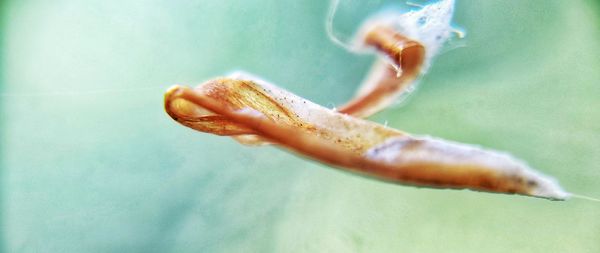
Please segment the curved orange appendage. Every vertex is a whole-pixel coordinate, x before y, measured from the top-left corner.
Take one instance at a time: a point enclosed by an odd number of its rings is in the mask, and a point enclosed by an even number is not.
[[[375,26],[365,35],[365,44],[373,47],[380,53],[392,61],[393,66],[380,59],[374,64],[370,76],[362,86],[360,91],[355,98],[339,108],[340,112],[349,114],[358,117],[367,117],[379,111],[393,103],[397,98],[420,74],[425,55],[425,48],[419,43],[403,36],[391,28],[383,26]]]
[[[436,139],[414,137],[403,132],[374,123],[329,110],[282,90],[267,84],[244,80],[223,78],[210,81],[194,89],[182,86],[176,86],[168,90],[165,96],[165,107],[168,113],[179,122],[200,131],[206,131],[207,127],[190,126],[186,119],[218,115],[223,118],[223,125],[214,132],[206,132],[219,134],[226,128],[233,126],[245,134],[251,134],[307,157],[337,167],[390,182],[438,188],[464,188],[483,191],[520,194],[555,199],[562,199],[567,196],[552,180],[530,169],[523,163],[509,156],[471,146]]]

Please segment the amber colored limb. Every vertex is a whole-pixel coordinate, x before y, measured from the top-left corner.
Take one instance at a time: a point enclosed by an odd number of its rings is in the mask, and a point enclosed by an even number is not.
[[[178,109],[170,106],[171,101],[183,100],[189,103],[186,112],[205,110],[225,118],[232,123],[246,128],[257,135],[294,152],[330,165],[384,180],[398,183],[430,187],[468,189],[504,193],[514,193],[560,200],[567,196],[553,180],[534,171],[510,156],[466,145],[428,138],[417,138],[397,130],[385,127],[375,123],[351,117],[325,109],[284,91],[274,90],[276,87],[262,85],[265,91],[258,94],[253,91],[260,90],[261,85],[248,81],[229,79],[219,79],[205,83],[200,87],[212,87],[208,89],[195,89],[179,86],[172,87],[165,95],[165,105],[168,110]],[[298,121],[280,120],[273,116],[273,108],[268,101],[282,101],[289,100],[278,104]],[[219,95],[254,94],[253,97],[247,97],[233,101]],[[302,107],[293,107],[295,103],[306,103],[308,112],[302,112]],[[236,103],[250,104],[240,108]],[[260,102],[256,102],[266,97],[270,99]]]
[[[383,26],[375,26],[364,36],[365,44],[375,48],[377,52],[386,57],[391,62],[387,62],[380,59],[375,62],[370,75],[362,86],[357,96],[347,103],[339,108],[340,112],[363,118],[371,115],[383,109],[393,103],[397,97],[419,76],[424,61],[425,53],[425,48],[418,42],[405,37],[396,31],[389,27]]]
[[[173,97],[165,98],[165,109],[171,118],[183,125],[196,130],[223,136],[233,136],[254,134],[253,130],[245,126],[232,121],[221,115],[216,115],[213,113],[196,106],[187,100]]]
[[[362,86],[356,97],[340,108],[339,112],[358,117],[367,117],[391,104],[404,89],[412,83],[419,75],[424,55],[424,49],[422,45],[401,35],[390,28],[383,26],[375,26],[364,36],[365,43],[376,48],[376,50],[390,59],[392,63],[381,60],[376,61],[368,78]],[[173,101],[169,106],[178,108],[174,110],[167,110],[171,117],[183,124],[194,129],[219,135],[230,136],[245,144],[266,144],[260,136],[256,136],[251,130],[231,122],[219,115],[214,115],[207,111],[191,112],[186,112],[190,107],[186,105],[186,101]],[[272,114],[280,119],[294,120],[280,110],[273,110],[279,113]],[[214,94],[219,89],[209,85],[197,88],[209,90]],[[232,93],[236,95],[227,99],[239,102],[244,94],[238,94]],[[278,105],[275,101],[270,101],[271,109],[277,109]],[[222,90],[219,96],[227,98],[227,92]],[[240,89],[253,93],[261,92],[257,90]],[[393,65],[397,65],[401,72],[398,76],[398,71]],[[252,101],[268,101],[268,99],[258,99]],[[246,85],[242,82],[236,85]],[[237,107],[247,106],[238,104]],[[178,111],[179,115],[173,114]]]
[[[402,135],[402,132],[368,122],[348,120],[350,116],[334,112],[265,82],[259,84],[255,81],[226,78],[218,78],[207,82],[197,87],[193,91],[218,101],[225,107],[237,110],[242,109],[252,109],[260,112],[267,118],[280,124],[292,127],[298,131],[304,131],[317,135],[323,139],[357,152],[364,152],[366,148],[374,145],[383,141],[388,137]],[[263,136],[257,134],[255,130],[239,122],[234,121],[220,114],[213,112],[202,106],[177,96],[173,96],[168,92],[165,96],[165,109],[172,118],[182,124],[196,130],[221,135],[232,135],[233,137],[252,136],[259,141],[266,141]]]

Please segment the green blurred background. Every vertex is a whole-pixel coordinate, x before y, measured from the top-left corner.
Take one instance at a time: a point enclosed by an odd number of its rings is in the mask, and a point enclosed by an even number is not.
[[[324,30],[328,1],[289,1],[267,0],[241,1],[201,0],[192,1],[6,0],[1,3],[2,26],[0,108],[0,201],[3,252],[600,252],[600,203],[578,200],[555,202],[532,198],[465,191],[418,189],[369,180],[305,160],[272,147],[244,147],[230,139],[195,132],[172,121],[162,109],[162,93],[171,83],[194,84],[239,68],[250,71],[330,108],[350,98],[374,58],[350,54],[328,42]],[[469,32],[464,46],[442,53],[408,100],[371,118],[413,133],[426,134],[511,152],[547,174],[555,176],[567,190],[600,198],[600,4],[594,0],[458,0],[455,21]],[[339,32],[348,36],[365,17],[381,8],[400,1],[342,1],[335,25]]]

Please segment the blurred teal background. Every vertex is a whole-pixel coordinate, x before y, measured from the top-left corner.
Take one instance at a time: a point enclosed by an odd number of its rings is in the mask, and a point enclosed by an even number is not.
[[[230,139],[195,132],[172,121],[162,110],[162,94],[170,84],[195,84],[238,68],[253,72],[300,95],[331,108],[351,97],[374,57],[352,55],[328,42],[324,30],[328,1],[285,1],[269,0],[237,1],[201,0],[191,1],[10,0],[2,2],[0,116],[0,203],[3,252],[600,252],[600,203],[580,200],[557,202],[517,196],[446,190],[419,189],[369,180],[302,159],[273,147],[244,147]],[[372,120],[414,133],[426,134],[511,152],[547,174],[555,176],[567,190],[600,198],[600,4],[594,0],[458,0],[455,21],[469,32],[464,45],[439,56],[408,101],[374,116]],[[400,1],[342,1],[334,27],[348,37],[362,19],[381,8]]]

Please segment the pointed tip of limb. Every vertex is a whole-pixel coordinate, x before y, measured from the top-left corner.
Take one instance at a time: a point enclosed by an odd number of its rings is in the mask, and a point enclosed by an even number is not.
[[[390,138],[383,143],[372,148],[365,154],[367,158],[376,163],[388,168],[387,177],[396,179],[400,182],[415,182],[421,185],[440,188],[469,189],[480,191],[523,195],[554,200],[565,200],[571,195],[563,190],[555,179],[545,175],[531,168],[525,163],[503,152],[485,149],[476,146],[427,137],[400,136]]]
[[[572,195],[572,194],[564,190],[558,183],[555,179],[544,175],[538,175],[536,180],[537,184],[530,192],[531,196],[543,198],[551,200],[563,201],[569,199]]]

